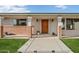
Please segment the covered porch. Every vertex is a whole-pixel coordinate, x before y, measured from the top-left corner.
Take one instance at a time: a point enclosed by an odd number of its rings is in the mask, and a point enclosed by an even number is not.
[[[38,34],[41,35],[49,34],[51,36],[57,36],[57,28],[58,24],[57,17],[53,15],[54,16],[45,15],[39,16],[41,15],[37,16],[33,16],[32,23],[32,34],[33,36]]]
[[[37,35],[39,33],[41,37],[44,36],[58,36],[57,28],[58,26],[58,21],[57,16],[52,15],[54,16],[47,15],[45,16],[46,15],[39,16],[41,15],[36,16],[36,15],[29,16],[23,15],[15,15],[17,16],[13,15],[5,15],[7,16],[3,15],[5,16],[1,16],[0,21],[1,19],[1,23],[0,32],[1,30],[0,36],[3,37],[18,37],[16,36],[21,37],[33,37]]]

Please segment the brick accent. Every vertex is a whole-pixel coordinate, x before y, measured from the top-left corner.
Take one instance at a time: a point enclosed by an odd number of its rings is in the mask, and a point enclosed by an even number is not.
[[[31,26],[11,26],[7,25],[9,26],[4,26],[3,29],[4,27],[3,32],[5,35],[5,32],[17,34],[15,35],[25,35],[29,37],[31,37]]]

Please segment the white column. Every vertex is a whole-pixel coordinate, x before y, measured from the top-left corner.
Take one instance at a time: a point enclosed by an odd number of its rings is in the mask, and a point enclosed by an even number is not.
[[[27,19],[27,26],[32,26],[32,17],[29,16]]]
[[[63,24],[61,21],[62,21],[62,17],[60,16],[57,17],[58,22],[58,26],[57,31],[58,29],[58,35],[59,39],[62,34],[62,30],[61,32]]]
[[[32,37],[32,17],[28,16],[27,21],[27,26],[29,26],[29,34],[27,35],[31,35],[28,37]]]

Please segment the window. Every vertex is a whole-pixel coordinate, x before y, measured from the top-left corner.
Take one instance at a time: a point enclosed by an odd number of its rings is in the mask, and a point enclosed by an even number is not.
[[[62,21],[63,25],[62,30],[66,29],[65,28],[65,19],[63,17]]]
[[[74,28],[74,18],[66,18],[66,29],[69,30],[73,30]]]
[[[77,30],[78,29],[79,31],[79,18],[68,18],[64,19],[63,17],[62,21],[63,25],[62,31],[63,30],[66,28],[68,30],[72,30],[76,29]],[[66,22],[65,23],[65,21],[66,21]],[[66,27],[65,28],[65,26],[66,26]]]
[[[26,26],[28,24],[26,22],[28,21],[25,19],[17,19],[16,22],[17,20],[17,25]]]

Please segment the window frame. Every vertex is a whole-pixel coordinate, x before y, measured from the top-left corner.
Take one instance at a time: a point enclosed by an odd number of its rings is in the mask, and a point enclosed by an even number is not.
[[[27,26],[27,19],[16,19],[16,24],[17,26]],[[25,24],[22,23],[23,21]],[[21,24],[20,24],[21,23]]]
[[[66,30],[75,30],[74,23],[74,19],[76,18],[66,18]],[[72,26],[72,28],[69,27]]]

